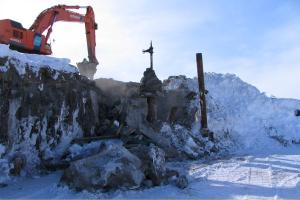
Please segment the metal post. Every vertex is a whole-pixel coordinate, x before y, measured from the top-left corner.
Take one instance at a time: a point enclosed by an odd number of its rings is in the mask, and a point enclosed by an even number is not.
[[[202,54],[200,53],[196,53],[197,69],[198,75],[199,93],[200,104],[201,114],[201,125],[202,129],[206,129],[208,128],[207,121],[206,102],[205,93],[205,89],[204,76],[203,63]]]
[[[147,50],[143,50],[143,53],[149,53],[150,55],[150,68],[153,69],[153,52],[154,54],[153,48],[154,50],[152,43],[152,42],[151,40],[150,46]]]
[[[153,69],[153,52],[151,52],[150,55],[150,68]]]

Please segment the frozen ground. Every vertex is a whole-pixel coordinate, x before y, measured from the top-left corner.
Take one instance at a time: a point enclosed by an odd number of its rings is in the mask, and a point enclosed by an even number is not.
[[[14,180],[6,187],[0,189],[0,198],[26,199],[31,198],[113,198],[121,199],[134,198],[155,198],[159,199],[164,198],[179,198],[184,199],[188,198],[207,199],[300,199],[300,149],[288,149],[278,154],[249,156],[236,156],[225,159],[220,159],[202,162],[198,161],[184,163],[172,163],[171,166],[179,169],[188,171],[190,183],[187,189],[181,190],[172,185],[157,187],[140,191],[118,191],[110,193],[102,193],[74,192],[65,187],[59,187],[58,182],[62,172],[57,172],[44,176],[33,178],[22,178]]]
[[[32,178],[23,177],[10,180],[7,187],[0,188],[0,198],[19,198],[23,199],[36,198],[116,198],[120,199],[129,198],[168,198],[227,199],[300,199],[300,118],[295,116],[295,110],[300,108],[300,100],[270,98],[252,86],[244,82],[234,75],[228,75],[206,73],[206,80],[209,126],[221,143],[221,146],[234,156],[207,161],[199,161],[175,163],[171,163],[170,166],[186,172],[189,176],[190,183],[188,188],[181,190],[172,185],[157,187],[141,191],[119,191],[107,193],[74,192],[65,187],[59,187],[58,182],[63,172],[56,172],[48,175]],[[0,57],[8,56],[12,58],[9,62],[16,62],[20,76],[25,73],[25,66],[31,67],[36,72],[41,66],[69,73],[78,73],[77,69],[69,64],[69,60],[52,58],[47,56],[29,55],[11,51],[5,45],[0,45]],[[177,89],[182,84],[194,91],[198,92],[196,79],[177,78],[171,80],[168,86],[169,90]],[[0,160],[0,177],[5,178],[9,168],[6,164],[4,159]],[[4,66],[0,66],[0,71],[6,71],[10,67],[8,62]],[[0,158],[4,151],[0,144]],[[190,105],[198,107],[198,100],[195,100],[195,105]],[[197,132],[199,127],[196,127]]]
[[[40,68],[49,68],[55,70],[59,72],[72,73],[78,73],[78,69],[70,64],[70,60],[65,58],[57,58],[49,56],[32,54],[21,53],[16,51],[10,50],[8,45],[0,44],[0,57],[8,57],[12,59],[10,62],[14,62],[13,63],[17,70],[20,75],[24,75],[26,72],[25,70],[27,65],[33,72],[38,72]],[[3,72],[7,71],[9,67],[10,67],[8,62],[4,66],[0,66],[0,72]]]

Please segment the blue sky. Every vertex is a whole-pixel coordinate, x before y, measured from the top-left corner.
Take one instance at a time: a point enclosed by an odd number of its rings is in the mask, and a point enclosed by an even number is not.
[[[235,73],[245,81],[254,85],[264,92],[280,97],[300,98],[300,91],[298,87],[300,79],[300,0],[175,0],[99,0],[47,1],[31,0],[25,1],[3,0],[0,14],[0,18],[11,18],[21,22],[25,27],[29,27],[37,15],[44,9],[56,4],[66,4],[93,5],[99,27],[97,33],[97,54],[101,65],[96,75],[98,77],[111,77],[115,79],[127,81],[139,81],[145,68],[149,63],[149,58],[141,53],[142,49],[148,47],[150,40],[154,42],[154,66],[160,79],[164,79],[171,75],[185,74],[190,77],[196,76],[195,57],[196,52],[203,52],[205,71],[220,73]],[[56,42],[52,44],[54,56],[70,58],[73,63],[80,61],[86,56],[84,29],[82,25],[66,23],[57,23],[54,27],[52,37]],[[18,8],[14,7],[18,3]]]

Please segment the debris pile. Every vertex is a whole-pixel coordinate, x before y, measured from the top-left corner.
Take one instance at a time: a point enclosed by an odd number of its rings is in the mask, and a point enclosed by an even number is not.
[[[162,91],[162,83],[158,78],[155,73],[155,71],[151,68],[147,68],[145,71],[141,80],[140,89],[140,95],[145,97],[154,96],[158,96]]]
[[[79,75],[75,67],[70,65],[63,60],[34,55],[26,55],[9,51],[5,54],[0,48],[0,187],[5,185],[11,176],[32,175],[51,170],[64,169],[64,174],[60,182],[78,190],[101,190],[143,188],[167,184],[173,184],[186,189],[188,182],[187,176],[167,167],[168,162],[189,159],[197,159],[239,149],[256,148],[274,148],[300,143],[298,111],[300,104],[297,100],[269,98],[254,87],[249,85],[232,75],[206,74],[208,117],[209,127],[214,133],[215,140],[211,141],[201,133],[198,88],[197,80],[179,76],[170,77],[162,82],[158,79],[152,68],[147,68],[140,83],[126,83],[109,79],[97,79],[93,81]]]
[[[51,169],[60,163],[61,158],[71,143],[73,139],[77,138],[104,135],[113,122],[109,121],[109,118],[111,110],[108,103],[108,98],[103,93],[95,84],[84,77],[79,75],[77,69],[69,64],[65,59],[50,58],[45,56],[23,54],[9,50],[6,46],[0,45],[0,117],[1,121],[0,132],[0,138],[1,152],[0,156],[2,172],[8,172],[12,175],[18,175],[22,172],[28,174],[35,174],[42,170]]]
[[[147,68],[142,79],[141,78],[140,93],[141,96],[146,98],[147,100],[147,116],[146,118],[148,122],[153,123],[157,120],[157,105],[156,101],[157,97],[162,91],[162,83],[157,77],[153,68]]]
[[[77,145],[72,145],[68,154],[66,160],[71,160],[70,165],[64,172],[64,174],[61,180],[61,184],[66,184],[72,188],[79,190],[85,189],[90,191],[99,190],[105,191],[113,189],[131,189],[135,188],[157,186],[163,184],[167,184],[170,177],[174,175],[166,172],[171,170],[166,168],[165,154],[163,150],[153,144],[140,146],[131,148],[129,152],[125,147],[121,141],[116,139],[117,140],[107,140],[95,142],[78,147]]]
[[[185,110],[191,97],[181,96],[186,92],[180,92],[176,94],[164,91],[162,82],[157,78],[153,69],[147,69],[140,83],[125,83],[108,79],[100,79],[93,81],[79,75],[77,70],[72,71],[72,66],[66,66],[71,69],[66,71],[64,67],[41,66],[38,60],[39,56],[34,55],[35,62],[31,62],[31,57],[10,55],[1,58],[0,86],[0,117],[2,121],[0,138],[1,148],[0,166],[2,170],[1,183],[5,183],[11,176],[18,176],[22,174],[32,175],[49,170],[66,169],[61,183],[76,189],[85,189],[89,190],[102,189],[130,188],[149,187],[168,183],[172,169],[166,169],[166,162],[173,159],[179,159],[184,152],[175,145],[161,130],[167,124],[174,123],[193,124],[183,117],[176,114],[178,112],[189,113]],[[149,102],[148,98],[158,99],[151,108],[155,108],[153,117],[149,121]],[[180,102],[173,102],[174,95],[180,96]],[[177,107],[176,112],[171,108],[166,101]],[[109,142],[117,140],[118,144]],[[56,64],[61,64],[58,59]],[[177,178],[180,173],[175,173]],[[198,154],[194,158],[202,156]]]
[[[65,170],[61,182],[64,183],[77,190],[81,190],[85,189],[91,191],[99,189],[105,190],[116,189],[131,189],[140,186],[144,178],[144,175],[141,169],[142,164],[140,160],[121,145],[114,143],[108,142],[104,142],[100,144],[99,152],[93,155],[71,162],[70,166]]]

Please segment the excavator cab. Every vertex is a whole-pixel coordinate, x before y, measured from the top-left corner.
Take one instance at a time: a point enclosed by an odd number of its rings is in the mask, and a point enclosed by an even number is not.
[[[5,20],[0,20],[0,43],[9,45],[10,49],[25,53],[30,53],[48,55],[52,54],[52,52],[50,46],[46,48],[46,37],[41,34],[23,28],[22,24],[13,20],[7,19],[3,19]]]
[[[39,51],[40,51],[41,46],[42,42],[42,35],[38,33],[35,33],[34,40],[33,39],[34,50]]]

